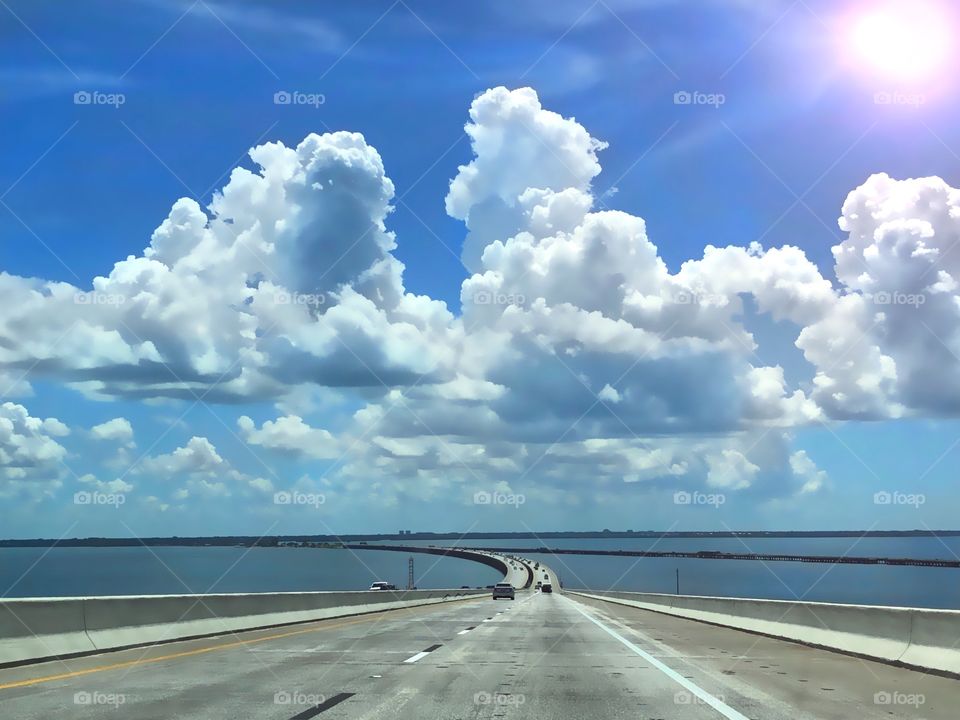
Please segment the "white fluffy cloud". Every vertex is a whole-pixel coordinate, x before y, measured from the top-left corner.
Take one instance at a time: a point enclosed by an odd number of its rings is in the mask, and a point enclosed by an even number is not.
[[[110,441],[128,445],[132,443],[133,439],[133,429],[130,421],[122,417],[118,417],[92,427],[90,430],[91,437],[98,440]]]
[[[184,446],[177,448],[170,453],[148,457],[138,464],[133,472],[138,475],[157,478],[164,484],[179,486],[173,492],[171,498],[180,501],[195,497],[220,498],[230,497],[237,490],[251,490],[259,492],[272,492],[273,483],[266,478],[252,476],[237,470],[221,456],[214,445],[205,437],[194,436]]]
[[[326,430],[313,428],[306,424],[301,417],[294,415],[281,417],[274,421],[265,421],[259,430],[251,418],[242,415],[237,421],[243,440],[249,444],[263,447],[269,449],[314,458],[336,458],[339,453],[338,443],[331,433]]]
[[[143,470],[167,476],[175,476],[183,474],[208,476],[213,477],[229,466],[219,454],[208,438],[193,436],[184,447],[177,448],[171,453],[157,456],[147,459],[143,464]]]
[[[24,406],[10,402],[0,403],[0,497],[22,493],[36,497],[52,491],[60,486],[62,477],[67,473],[63,464],[68,452],[55,438],[69,434],[69,429],[61,422],[54,418],[41,419],[31,416]]]
[[[53,375],[95,395],[195,398],[202,391],[210,401],[278,396],[291,384],[318,382],[334,386],[376,386],[407,382],[424,375],[442,375],[454,356],[448,339],[452,317],[442,303],[407,294],[401,282],[402,266],[390,253],[395,240],[384,224],[394,190],[377,152],[356,133],[309,135],[295,149],[271,142],[249,152],[260,172],[237,168],[206,213],[194,200],[179,199],[156,231],[144,253],[118,262],[107,277],[94,278],[92,290],[0,273],[0,301],[6,309],[0,317],[0,369],[30,367],[34,376]]]
[[[824,327],[815,326],[805,329],[804,352],[818,359],[818,401],[836,414],[891,415],[907,414],[954,415],[960,411],[960,258],[954,251],[960,240],[960,192],[936,177],[898,181],[878,173],[848,195],[839,223],[849,237],[833,249],[838,277],[853,294],[838,313],[827,318]],[[826,334],[841,321],[845,324],[846,340],[841,346]],[[822,359],[830,350],[843,353],[842,361],[831,360],[828,366]]]
[[[121,478],[116,478],[109,481],[102,481],[94,475],[88,473],[78,478],[78,481],[84,486],[93,488],[98,491],[102,492],[119,494],[128,493],[134,489],[134,485]]]
[[[591,137],[587,131],[575,121],[543,109],[535,92],[528,88],[511,91],[499,86],[482,94],[475,99],[470,108],[471,122],[464,128],[470,137],[475,157],[467,166],[461,166],[451,185],[446,200],[447,213],[466,222],[470,232],[464,244],[463,261],[470,270],[477,270],[483,250],[491,241],[511,235],[518,229],[518,221],[532,211],[520,198],[529,190],[539,193],[566,190],[585,191],[601,169],[595,153],[607,145]],[[582,191],[578,198],[588,198]]]
[[[818,469],[815,464],[805,451],[801,450],[792,454],[789,461],[792,470],[795,477],[801,479],[803,484],[800,489],[800,493],[808,493],[815,492],[820,489],[827,483],[828,479],[827,474],[823,471]]]
[[[709,456],[707,462],[709,469],[707,476],[707,483],[712,487],[736,490],[749,487],[760,468],[748,460],[745,455],[736,450],[726,449],[717,454]]]
[[[310,134],[296,148],[270,142],[250,150],[257,170],[238,168],[207,209],[186,198],[176,202],[141,255],[122,260],[88,289],[0,273],[0,372],[6,377],[54,377],[96,397],[193,398],[203,392],[206,402],[275,400],[290,409],[289,399],[318,386],[350,392],[360,408],[329,430],[312,427],[306,414],[290,412],[259,427],[245,415],[237,421],[248,444],[310,460],[334,459],[357,444],[340,473],[349,483],[373,476],[405,479],[424,494],[490,476],[513,487],[530,479],[555,487],[571,486],[588,465],[599,482],[670,482],[748,492],[814,492],[828,480],[804,452],[790,450],[789,428],[836,419],[960,414],[960,255],[960,193],[937,178],[899,180],[876,174],[852,192],[843,205],[840,227],[849,235],[835,250],[837,284],[832,283],[797,247],[711,246],[672,273],[662,259],[643,219],[620,211],[595,211],[591,183],[600,171],[598,153],[606,146],[575,121],[542,108],[534,91],[495,88],[474,99],[466,128],[475,155],[451,180],[446,211],[467,224],[460,316],[441,302],[407,292],[388,221],[394,189],[378,153],[357,133]],[[205,437],[194,437],[183,448],[145,460],[140,471],[187,478],[180,494],[229,492],[232,483],[266,492],[270,481],[237,473]],[[765,339],[750,329],[748,308],[794,328],[796,349],[814,369],[807,378],[788,377],[782,365],[760,363],[755,352]],[[7,472],[57,453],[55,421],[29,433],[23,419],[0,443]],[[119,418],[91,430],[96,438],[131,441],[133,431]]]

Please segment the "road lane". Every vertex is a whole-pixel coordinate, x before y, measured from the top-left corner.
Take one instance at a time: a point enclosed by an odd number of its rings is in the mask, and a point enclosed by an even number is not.
[[[522,592],[514,602],[489,600],[465,602],[460,607],[395,618],[386,613],[377,621],[278,638],[255,645],[126,668],[19,689],[3,695],[4,706],[20,718],[48,718],[66,704],[77,719],[113,717],[120,706],[125,718],[194,717],[198,718],[261,717],[271,720],[290,720],[335,697],[349,696],[323,710],[324,718],[405,718],[498,717],[633,718],[651,704],[644,695],[656,698],[657,707],[673,706],[674,685],[667,677],[643,665],[555,595]],[[696,708],[691,718],[708,717],[704,708]],[[416,664],[405,661],[420,654]]]
[[[568,601],[573,603],[577,611],[606,633],[643,659],[689,693],[691,697],[709,706],[729,720],[748,720],[743,714],[728,705],[721,699],[708,692],[647,651],[614,630],[607,624],[585,609],[578,607],[576,602]]]
[[[816,648],[603,601],[575,597],[582,608],[683,675],[719,697],[749,718],[786,718],[826,720],[920,718],[931,720],[950,720],[957,717],[956,707],[960,704],[960,680],[923,673]],[[680,696],[682,701],[695,702],[691,697]]]
[[[480,599],[299,626],[281,637],[276,629],[245,634],[216,640],[227,647],[196,653],[216,644],[210,639],[111,654],[0,671],[0,684],[142,659],[150,661],[0,691],[0,716],[28,720],[47,718],[150,720],[162,718],[301,720],[306,718],[446,720],[453,718],[624,718],[722,719],[725,714],[704,700],[707,696],[747,718],[806,720],[817,718],[954,718],[960,683],[727,629],[598,601],[586,601],[561,593],[518,592],[516,601]],[[875,693],[886,691],[894,698],[923,695],[921,706],[875,702]],[[186,654],[159,660],[173,651]]]
[[[61,716],[63,706],[71,708],[70,718],[117,717],[115,709],[122,706],[124,719],[171,717],[210,718],[244,717],[291,718],[306,705],[348,690],[373,674],[383,674],[419,650],[452,640],[458,631],[486,617],[494,603],[487,598],[368,615],[347,620],[315,622],[279,634],[276,629],[220,638],[176,643],[152,649],[138,649],[78,659],[0,670],[0,686],[58,674],[88,671],[107,666],[115,668],[0,691],[1,716],[30,719]],[[171,651],[179,656],[150,662],[170,655]]]

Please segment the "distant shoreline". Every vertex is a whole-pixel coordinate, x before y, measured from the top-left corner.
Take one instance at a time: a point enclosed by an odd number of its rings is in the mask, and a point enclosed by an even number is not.
[[[53,539],[45,538],[0,540],[0,547],[79,547],[182,546],[251,546],[274,547],[287,543],[315,543],[319,545],[335,546],[342,542],[413,541],[436,541],[544,539],[635,539],[688,538],[857,538],[959,537],[960,530],[901,530],[797,531],[614,531],[599,531],[491,532],[450,533],[410,532],[387,534],[302,535],[180,537],[122,538],[89,537],[85,538]]]

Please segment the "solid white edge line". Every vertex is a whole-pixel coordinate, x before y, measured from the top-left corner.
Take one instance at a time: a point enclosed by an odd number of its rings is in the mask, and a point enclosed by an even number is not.
[[[422,651],[418,653],[405,660],[404,663],[414,663],[425,657],[430,653]]]
[[[459,630],[458,635],[463,635],[471,631],[469,630],[465,630],[467,629],[460,631]]]
[[[673,680],[695,695],[730,720],[750,720],[747,717],[701,688],[633,643],[616,632],[579,607],[579,603],[568,598],[563,598],[574,604],[574,609],[597,626]]]

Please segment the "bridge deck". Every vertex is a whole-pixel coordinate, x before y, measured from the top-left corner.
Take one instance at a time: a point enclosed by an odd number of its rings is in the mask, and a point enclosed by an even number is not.
[[[815,718],[956,718],[960,682],[741,632],[598,601],[524,592],[514,602],[483,599],[341,619],[16,668],[0,670],[0,700],[3,716],[25,720],[57,717],[146,719],[178,717],[204,719],[408,718],[416,720],[507,717],[514,718],[760,718],[764,720]]]

